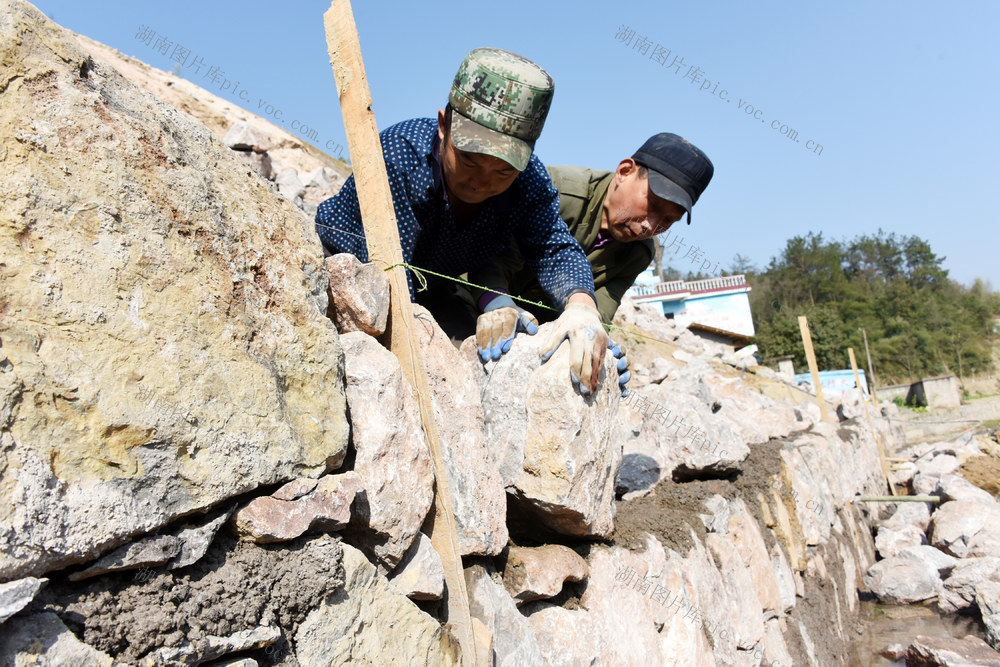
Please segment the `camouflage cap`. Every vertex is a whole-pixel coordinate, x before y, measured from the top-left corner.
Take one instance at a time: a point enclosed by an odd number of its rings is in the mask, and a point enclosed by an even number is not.
[[[450,130],[453,144],[460,150],[490,155],[502,159],[521,171],[528,165],[536,139],[540,136],[552,99],[555,85],[550,75],[536,64],[512,52],[494,48],[476,48],[467,55],[458,69],[448,98],[454,111]]]

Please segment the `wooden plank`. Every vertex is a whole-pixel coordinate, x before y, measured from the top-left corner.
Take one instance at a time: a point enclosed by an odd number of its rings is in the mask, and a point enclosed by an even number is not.
[[[812,378],[816,399],[821,411],[821,416],[824,421],[829,421],[830,419],[828,407],[823,395],[822,389],[818,373],[818,369],[816,361],[807,320],[806,316],[799,316],[798,320],[808,365]]]
[[[330,62],[335,76],[364,227],[370,261],[381,266],[392,266],[403,262],[403,258],[391,194],[358,37],[350,0],[333,0],[324,17]],[[453,627],[462,650],[463,665],[482,664],[478,660],[452,502],[444,460],[436,427],[422,353],[414,328],[414,318],[404,267],[396,266],[388,271],[391,290],[391,306],[387,330],[382,339],[398,359],[417,396],[425,435],[433,465],[436,486],[430,540],[443,561],[446,590],[448,620]]]
[[[875,429],[868,411],[867,405],[863,404],[866,418],[869,426],[872,431],[876,441],[881,463],[882,470],[891,492],[893,496],[898,495],[892,479],[885,454],[883,443],[880,435]],[[860,377],[853,348],[848,347],[848,354],[850,362],[856,381],[856,387],[862,392],[863,398],[865,395],[865,388],[861,384]]]

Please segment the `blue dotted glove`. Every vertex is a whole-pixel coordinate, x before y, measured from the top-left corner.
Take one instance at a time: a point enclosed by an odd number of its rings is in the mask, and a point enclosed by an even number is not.
[[[618,382],[622,398],[627,397],[629,393],[626,386],[630,378],[630,373],[628,369],[628,362],[622,346],[609,339],[608,348],[613,357],[617,360],[617,368],[619,376]]]

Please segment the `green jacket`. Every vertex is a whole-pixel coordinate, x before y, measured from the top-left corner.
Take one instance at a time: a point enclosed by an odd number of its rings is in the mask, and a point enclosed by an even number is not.
[[[613,177],[613,172],[591,170],[583,167],[558,165],[546,167],[559,194],[561,216],[568,226],[570,232],[586,252],[595,242],[599,233],[604,199]],[[653,257],[654,247],[652,240],[625,243],[611,239],[599,248],[587,254],[593,273],[598,309],[603,320],[610,323],[626,290],[632,285],[637,275],[647,268]],[[471,282],[507,292],[511,295],[544,302],[545,296],[532,272],[525,265],[515,245],[496,258],[489,265],[468,274]],[[559,314],[519,303],[523,307],[533,312],[542,321],[553,319]],[[479,291],[475,295],[477,300],[483,292]]]

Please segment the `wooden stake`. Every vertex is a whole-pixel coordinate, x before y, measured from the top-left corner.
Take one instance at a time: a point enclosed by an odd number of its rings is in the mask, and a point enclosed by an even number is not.
[[[799,316],[798,320],[808,365],[812,378],[817,402],[821,411],[821,416],[824,421],[829,421],[829,416],[828,407],[824,398],[818,373],[818,369],[813,348],[807,320],[806,316]]]
[[[863,327],[862,332],[865,346],[869,378],[868,378],[871,385],[871,392],[873,404],[877,410],[880,410],[879,406],[876,389],[877,389],[873,366],[869,349],[866,331]]]
[[[863,401],[863,406],[868,424],[876,440],[882,468],[885,479],[893,496],[897,494],[896,489],[889,470],[881,437],[874,427],[869,413],[867,404]],[[853,348],[848,347],[848,354],[849,358],[856,382],[856,387],[861,390],[864,399],[864,387],[862,387]]]
[[[391,194],[359,42],[350,0],[333,0],[324,20],[330,62],[335,76],[346,132],[370,261],[381,266],[391,266],[404,262]],[[448,622],[452,624],[462,651],[464,665],[478,664],[468,598],[446,470],[435,422],[424,363],[417,336],[413,330],[414,318],[404,267],[396,266],[388,271],[391,289],[391,305],[388,328],[382,339],[398,359],[417,396],[425,435],[434,469],[436,486],[431,535],[432,544],[442,560],[447,591]]]

